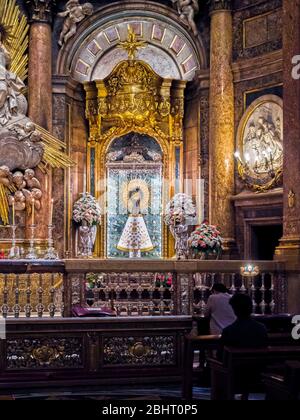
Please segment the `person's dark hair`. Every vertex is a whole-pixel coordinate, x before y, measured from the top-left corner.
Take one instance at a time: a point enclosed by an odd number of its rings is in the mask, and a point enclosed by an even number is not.
[[[228,290],[224,284],[220,283],[215,283],[212,287],[211,291],[213,292],[222,293],[228,293]]]
[[[247,295],[243,294],[236,294],[231,298],[230,302],[229,302],[232,307],[235,314],[238,318],[246,319],[250,317],[252,313],[253,307],[251,298]]]

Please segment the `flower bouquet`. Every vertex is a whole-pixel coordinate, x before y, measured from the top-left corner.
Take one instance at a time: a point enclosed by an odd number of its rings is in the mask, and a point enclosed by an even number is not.
[[[167,204],[165,212],[165,224],[168,226],[173,226],[184,223],[188,219],[192,219],[196,217],[196,210],[191,197],[186,194],[178,194],[173,197],[173,199]]]
[[[216,226],[209,225],[208,222],[203,222],[203,224],[194,231],[191,235],[189,239],[189,246],[194,254],[195,255],[200,255],[204,259],[211,255],[216,256],[217,260],[221,256],[223,249],[223,239],[221,236],[220,232]]]
[[[88,273],[86,277],[86,291],[91,290],[104,288],[103,277],[103,276],[99,274],[89,273]]]
[[[101,207],[93,196],[89,192],[81,195],[83,196],[74,204],[73,213],[73,219],[76,223],[81,224],[84,222],[89,226],[96,226],[101,224]]]
[[[79,226],[78,230],[79,246],[79,254],[83,257],[92,257],[94,245],[96,240],[97,230],[97,226],[101,224],[101,208],[97,201],[92,195],[88,193],[84,193],[80,199],[74,204],[73,213],[73,219]]]
[[[167,273],[163,274],[156,274],[155,279],[155,286],[156,288],[160,288],[163,287],[168,289],[172,287],[173,283],[173,277],[172,273]]]

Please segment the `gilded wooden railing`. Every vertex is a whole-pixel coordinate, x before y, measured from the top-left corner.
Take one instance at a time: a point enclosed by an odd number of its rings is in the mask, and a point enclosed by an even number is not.
[[[56,263],[39,262],[34,264],[16,261],[9,263],[2,261],[0,265],[0,315],[5,318],[30,318],[34,317],[41,318],[49,318],[60,317],[64,315],[64,263]]]
[[[282,263],[270,262],[259,262],[255,264],[260,268],[260,275],[251,279],[240,276],[240,269],[245,263],[241,261],[189,261],[161,260],[150,261],[110,260],[74,260],[49,263],[41,261],[35,263],[17,262],[12,263],[0,262],[0,311],[0,315],[6,318],[48,318],[72,316],[72,310],[75,305],[85,308],[107,308],[115,310],[117,315],[126,317],[137,316],[204,315],[207,301],[212,285],[217,282],[225,284],[232,293],[247,293],[252,297],[254,313],[263,314],[284,313],[288,311],[287,303],[288,283],[287,274]]]

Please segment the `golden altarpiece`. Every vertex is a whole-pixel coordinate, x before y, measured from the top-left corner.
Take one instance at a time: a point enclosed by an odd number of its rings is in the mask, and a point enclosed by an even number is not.
[[[121,164],[132,168],[140,165],[141,172],[147,165],[153,168],[155,164],[161,167],[158,189],[146,192],[149,196],[149,207],[154,199],[160,196],[159,210],[159,216],[154,223],[161,225],[157,239],[158,243],[156,257],[166,257],[173,256],[174,245],[167,229],[163,224],[162,215],[163,205],[177,192],[182,191],[183,165],[183,129],[185,81],[166,79],[161,78],[148,64],[135,58],[137,49],[144,47],[144,42],[137,39],[136,35],[129,26],[128,40],[120,43],[120,47],[128,51],[129,59],[118,64],[107,78],[84,84],[87,99],[86,108],[86,113],[90,126],[90,134],[88,144],[88,184],[90,189],[100,201],[103,208],[109,206],[109,198],[105,186],[109,187],[110,183],[108,165],[109,155],[113,155],[111,159],[117,161],[125,143],[129,141],[127,150],[130,156],[125,156],[126,163]],[[101,257],[110,256],[107,244],[109,240],[108,227],[108,216],[104,215],[103,225],[96,241],[95,254]],[[113,149],[113,143],[122,138],[119,150]],[[142,156],[145,151],[148,156],[147,160]],[[141,184],[147,189],[144,182],[140,180]],[[155,150],[151,150],[151,143]]]
[[[220,226],[227,243],[234,240],[234,210],[230,199],[235,191],[234,152],[234,120],[235,104],[232,67],[232,28],[231,1],[210,1],[212,9],[209,40],[209,25],[203,21],[211,47],[204,43],[194,21],[183,22],[177,10],[159,1],[93,2],[95,10],[88,13],[68,39],[56,38],[62,26],[53,4],[62,11],[62,4],[48,0],[23,1],[30,17],[30,26],[15,0],[0,0],[0,53],[1,84],[11,84],[0,96],[6,106],[5,112],[12,120],[2,122],[5,142],[8,128],[17,116],[29,133],[18,130],[13,134],[14,145],[45,151],[38,165],[34,162],[22,169],[11,152],[3,146],[3,166],[9,157],[12,167],[2,172],[0,194],[9,197],[16,193],[15,201],[1,200],[0,211],[6,234],[2,243],[11,245],[11,231],[25,238],[13,244],[33,248],[41,258],[0,260],[0,319],[8,318],[7,340],[0,342],[0,388],[30,387],[37,382],[39,387],[102,384],[157,382],[180,378],[184,369],[184,337],[192,330],[192,315],[204,316],[209,288],[219,280],[233,291],[247,291],[258,298],[254,309],[260,314],[285,313],[291,311],[288,297],[297,287],[287,288],[287,283],[298,284],[298,277],[293,278],[284,264],[271,261],[259,263],[261,275],[256,283],[241,274],[242,261],[178,261],[174,258],[174,242],[162,220],[165,205],[176,193],[185,191],[183,178],[191,177],[194,182],[201,176],[206,178],[211,199],[208,206],[211,222]],[[95,258],[73,258],[75,229],[72,218],[72,207],[80,193],[88,191],[100,202],[103,213],[95,248]],[[140,258],[124,260],[121,241],[130,217],[128,190],[143,192],[138,206],[149,232],[149,249]],[[45,259],[41,244],[53,249],[52,229],[62,259]],[[289,195],[289,213],[297,213],[297,181]],[[13,92],[19,99],[11,116],[9,107]],[[69,21],[65,20],[62,34],[66,36]],[[12,64],[9,69],[6,49],[12,56]],[[101,73],[106,62],[110,74]],[[28,91],[29,117],[25,104]],[[206,151],[209,147],[209,156],[200,161]],[[185,88],[189,80],[189,90],[185,99]],[[62,48],[57,55],[56,40]],[[109,314],[110,319],[94,318]],[[42,198],[32,200],[33,192]],[[17,77],[21,92],[14,85]],[[159,211],[152,212],[153,201]],[[11,37],[2,37],[12,30]],[[88,135],[85,116],[89,122]],[[27,66],[29,75],[26,89]],[[59,15],[66,17],[66,10]]]

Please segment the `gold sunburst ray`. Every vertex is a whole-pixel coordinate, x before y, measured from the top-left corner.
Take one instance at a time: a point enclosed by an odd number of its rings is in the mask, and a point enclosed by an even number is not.
[[[11,61],[10,70],[17,75],[22,81],[26,80],[28,73],[28,55],[27,53],[29,41],[28,31],[29,33],[29,27],[26,16],[21,13],[20,9],[15,0],[0,0],[0,29],[2,40],[4,45],[9,51],[11,55]]]

